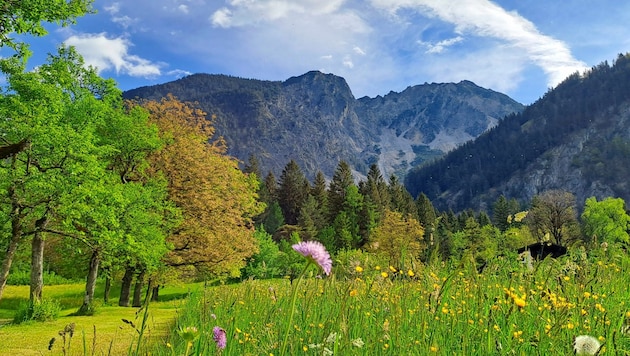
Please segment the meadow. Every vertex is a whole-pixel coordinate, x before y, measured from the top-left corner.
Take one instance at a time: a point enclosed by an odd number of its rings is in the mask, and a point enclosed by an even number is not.
[[[534,264],[531,270],[514,256],[496,258],[479,274],[474,262],[450,265],[439,262],[404,270],[363,261],[349,261],[344,265],[337,264],[331,277],[310,276],[299,283],[287,279],[271,281],[250,280],[238,284],[207,288],[189,299],[178,320],[178,329],[156,354],[182,355],[187,349],[195,354],[250,355],[282,355],[287,328],[288,336],[285,354],[344,355],[573,355],[573,339],[581,335],[589,335],[601,344],[600,355],[630,355],[630,335],[627,330],[630,317],[630,282],[627,259],[602,255],[588,257],[584,250],[577,250],[559,259],[548,259]],[[224,349],[216,348],[212,329],[218,326],[226,331],[227,343]],[[289,326],[292,287],[298,285],[294,321]]]
[[[80,304],[81,286],[49,286],[45,291],[66,306],[60,318],[53,322],[7,325],[0,327],[0,354],[39,355],[43,354],[112,355],[138,354],[165,355],[310,355],[573,355],[573,339],[580,335],[590,335],[601,344],[600,355],[630,355],[630,335],[627,330],[630,319],[630,280],[627,259],[608,255],[604,252],[587,254],[578,248],[564,257],[536,262],[531,270],[514,255],[494,258],[480,274],[471,258],[452,264],[436,261],[399,270],[393,266],[381,265],[367,253],[356,259],[334,260],[332,275],[320,276],[321,271],[312,265],[303,279],[246,280],[239,283],[210,286],[191,284],[163,290],[166,301],[150,304],[143,323],[144,310],[101,305],[96,316],[74,317],[68,315]],[[0,303],[0,318],[9,318],[11,307],[28,295],[28,287],[8,287],[6,296]],[[70,352],[64,353],[57,332],[70,323],[76,323],[76,330]],[[225,348],[218,348],[212,331],[216,327],[223,329],[227,338]],[[141,327],[146,329],[141,347],[135,352]],[[46,350],[51,336],[59,339],[51,352]],[[294,289],[295,293],[295,314],[291,316]],[[132,327],[121,319],[134,322]]]

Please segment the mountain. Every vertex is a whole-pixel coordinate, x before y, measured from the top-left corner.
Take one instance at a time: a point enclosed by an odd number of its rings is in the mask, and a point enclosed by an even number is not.
[[[434,162],[411,170],[404,181],[412,196],[424,192],[438,208],[459,211],[469,208],[477,210],[490,210],[493,202],[501,195],[528,203],[534,195],[553,189],[560,189],[573,193],[580,209],[586,199],[592,196],[602,199],[606,197],[618,197],[630,202],[630,185],[627,180],[630,175],[630,55],[620,55],[611,67],[606,61],[582,75],[575,73],[522,112],[509,115],[496,126],[476,139],[461,146]]]
[[[400,93],[392,92],[384,96],[355,98],[345,80],[335,75],[314,71],[282,81],[266,81],[233,77],[223,75],[195,74],[169,83],[130,90],[124,93],[125,98],[158,100],[170,93],[182,101],[197,102],[200,108],[215,117],[214,124],[217,135],[225,138],[229,154],[245,162],[253,155],[258,159],[262,174],[272,171],[278,177],[290,159],[295,160],[310,180],[319,170],[330,179],[341,159],[348,162],[358,177],[365,176],[371,164],[376,163],[386,178],[393,173],[402,178],[410,169],[436,157],[474,138],[495,125],[508,114],[523,111],[523,106],[505,95],[478,86],[471,82],[420,85],[409,87]]]

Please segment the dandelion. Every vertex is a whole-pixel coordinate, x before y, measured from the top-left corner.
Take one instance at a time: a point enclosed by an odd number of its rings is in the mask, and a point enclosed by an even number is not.
[[[226,331],[222,328],[218,326],[213,327],[213,339],[216,343],[218,348],[223,350],[226,346],[227,342]]]
[[[305,257],[310,261],[318,265],[326,274],[326,275],[330,275],[331,270],[332,266],[332,262],[331,258],[329,254],[321,243],[317,241],[304,241],[306,242],[301,242],[292,246],[293,249]]]
[[[575,354],[579,356],[591,356],[595,355],[600,351],[601,345],[598,339],[592,336],[588,335],[582,335],[575,337],[573,345]]]

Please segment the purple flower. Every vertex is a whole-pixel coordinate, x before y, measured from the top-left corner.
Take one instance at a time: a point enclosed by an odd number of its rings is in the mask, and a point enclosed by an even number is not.
[[[293,249],[311,261],[319,265],[326,274],[326,275],[330,275],[331,270],[332,266],[332,261],[330,256],[326,249],[320,242],[314,241],[304,241],[299,243],[292,246]]]
[[[226,331],[222,328],[216,325],[213,329],[213,339],[216,343],[218,348],[223,349],[226,347],[227,342]]]

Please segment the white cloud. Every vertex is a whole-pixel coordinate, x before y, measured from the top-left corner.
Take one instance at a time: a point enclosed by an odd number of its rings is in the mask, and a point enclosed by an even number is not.
[[[115,2],[111,4],[113,5],[107,6],[105,6],[104,9],[107,12],[113,15],[117,14],[120,10],[120,4],[117,2]]]
[[[160,65],[135,55],[129,54],[128,50],[131,44],[128,40],[122,37],[112,38],[108,38],[104,32],[97,34],[88,34],[72,35],[64,41],[65,45],[70,46],[74,46],[77,50],[84,58],[86,65],[94,66],[99,72],[113,69],[119,74],[125,74],[136,77],[155,77],[161,74]]]
[[[509,12],[489,0],[458,0],[456,6],[453,2],[440,0],[372,0],[373,5],[387,11],[391,14],[397,15],[400,9],[412,9],[454,25],[457,33],[469,33],[477,36],[498,39],[517,49],[523,53],[546,73],[549,86],[555,86],[567,76],[574,72],[586,69],[586,65],[572,56],[567,44],[561,41],[545,35],[540,32],[533,23],[514,12]]]
[[[210,18],[211,23],[217,27],[239,27],[264,22],[268,22],[286,18],[298,14],[307,14],[315,16],[331,14],[337,12],[345,0],[303,0],[299,1],[291,0],[228,0],[230,7],[223,7],[213,13]]]
[[[355,53],[362,56],[367,54],[365,52],[362,48],[361,48],[357,46],[356,45],[353,49],[354,53]]]
[[[429,42],[425,42],[419,41],[420,44],[427,47],[426,53],[433,54],[438,54],[443,52],[446,48],[451,46],[464,40],[462,36],[458,36],[456,37],[440,41],[434,44]]]
[[[178,10],[185,14],[188,14],[189,12],[188,6],[184,4],[182,4],[178,6]]]

